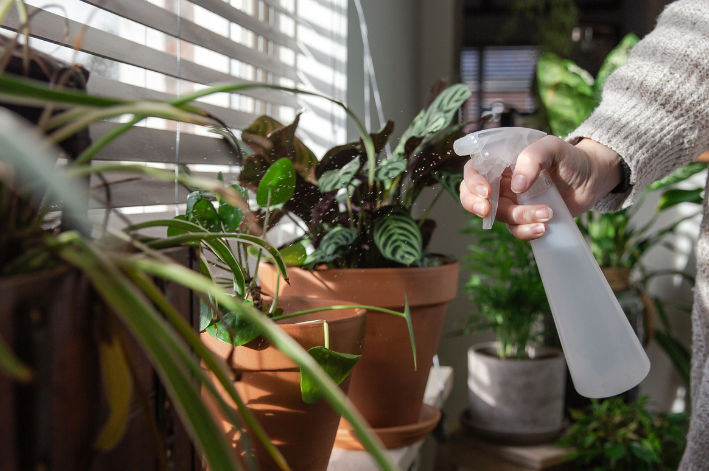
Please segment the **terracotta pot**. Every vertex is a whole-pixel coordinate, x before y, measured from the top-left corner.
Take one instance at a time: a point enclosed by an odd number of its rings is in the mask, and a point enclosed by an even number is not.
[[[242,372],[235,384],[236,390],[294,471],[326,471],[340,418],[325,399],[313,404],[304,403],[301,396],[299,367],[285,355],[262,339],[251,343],[259,349],[241,347],[235,348],[232,362],[234,369]],[[320,312],[281,321],[278,325],[307,350],[313,347],[324,345],[323,323],[310,321],[324,320],[328,322],[330,335],[330,349],[341,353],[362,354],[366,324],[365,309],[348,309],[338,311]],[[284,297],[278,300],[285,313],[342,303],[337,301],[291,297]],[[238,446],[239,433],[232,424],[222,418],[209,394],[203,393],[204,398],[217,417],[221,419],[228,436],[233,438],[235,448],[241,456],[246,452]],[[260,470],[279,470],[279,468],[252,434],[251,438]],[[226,360],[232,351],[232,347],[202,332],[202,341],[220,357]],[[340,388],[347,394],[351,375],[340,384]],[[222,395],[226,393],[216,384]]]
[[[496,355],[497,345],[493,342],[477,344],[468,350],[468,389],[470,408],[468,417],[471,427],[479,434],[513,443],[530,443],[535,441],[542,442],[552,440],[563,429],[566,374],[566,364],[563,354],[560,350],[548,347],[534,348],[532,354],[535,358],[529,359],[501,359]]]
[[[297,294],[314,298],[326,298],[402,311],[404,307],[404,294],[408,296],[417,351],[417,370],[415,370],[407,326],[404,318],[368,310],[367,331],[363,357],[354,369],[348,397],[374,429],[406,425],[418,422],[422,407],[425,389],[433,357],[436,353],[448,303],[456,297],[459,265],[450,261],[442,266],[419,268],[415,267],[383,269],[333,269],[310,271],[294,268],[289,269],[290,285],[281,282],[278,289],[282,295]],[[272,265],[262,264],[259,273],[264,290],[271,293],[275,290],[277,273]]]

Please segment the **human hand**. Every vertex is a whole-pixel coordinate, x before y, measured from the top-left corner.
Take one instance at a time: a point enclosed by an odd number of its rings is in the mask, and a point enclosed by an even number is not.
[[[526,192],[536,180],[542,170],[547,170],[572,215],[576,216],[590,209],[623,180],[623,173],[618,154],[606,146],[589,139],[584,139],[574,146],[554,136],[546,136],[523,150],[518,157],[514,173],[508,168],[502,173],[496,219],[507,224],[508,230],[517,238],[523,240],[533,240],[542,236],[546,229],[545,223],[553,217],[551,208],[546,205],[517,205],[517,194]],[[462,205],[468,211],[482,217],[488,216],[490,210],[489,197],[491,189],[490,183],[473,168],[471,160],[465,164],[464,179],[460,187]]]

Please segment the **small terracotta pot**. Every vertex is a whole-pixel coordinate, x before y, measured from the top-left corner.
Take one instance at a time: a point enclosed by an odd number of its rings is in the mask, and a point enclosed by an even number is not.
[[[375,311],[368,311],[367,330],[364,355],[353,371],[348,398],[374,429],[393,427],[417,423],[421,412],[426,385],[433,358],[436,352],[448,304],[457,294],[459,264],[448,260],[443,266],[418,268],[333,269],[310,271],[294,268],[289,269],[290,285],[281,281],[279,288],[281,295],[298,294],[302,296],[332,299],[403,311],[405,293],[408,298],[411,314],[417,352],[417,369],[415,371],[408,330],[404,318]],[[259,271],[261,284],[266,292],[274,292],[278,274],[272,265],[262,264]]]
[[[264,340],[258,348],[236,347],[231,364],[242,375],[235,383],[236,390],[294,471],[326,471],[340,417],[324,399],[312,405],[304,403],[301,396],[299,367],[291,360],[273,346],[263,347]],[[280,321],[278,325],[305,349],[324,345],[323,323],[310,321],[324,320],[328,322],[330,335],[330,349],[341,353],[362,354],[366,325],[365,309],[348,309],[315,313]],[[278,300],[285,313],[344,303],[328,300],[285,297]],[[228,437],[233,438],[236,451],[242,456],[246,451],[238,447],[239,433],[232,424],[222,418],[213,399],[205,392],[203,396],[211,409],[221,420]],[[260,470],[280,470],[252,433],[251,438]],[[229,345],[214,338],[205,332],[201,334],[202,341],[221,358],[227,360],[232,350]],[[340,384],[340,388],[347,394],[351,375]],[[220,385],[216,383],[218,389],[230,403]]]

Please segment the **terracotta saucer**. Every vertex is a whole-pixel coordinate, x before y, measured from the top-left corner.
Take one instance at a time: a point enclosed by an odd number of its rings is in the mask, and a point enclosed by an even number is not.
[[[558,430],[546,432],[520,433],[522,432],[507,432],[489,429],[475,422],[470,416],[470,411],[467,409],[461,413],[460,422],[467,434],[501,444],[510,445],[518,445],[523,446],[545,444],[554,441],[561,433],[565,429],[565,425]]]
[[[441,414],[440,410],[433,406],[424,403],[417,423],[393,427],[371,429],[379,438],[387,449],[399,448],[405,446],[415,443],[425,438],[436,426],[441,418]],[[338,428],[334,447],[339,448],[355,450],[363,450],[365,449],[358,439],[354,431],[349,424],[343,421],[347,426]]]

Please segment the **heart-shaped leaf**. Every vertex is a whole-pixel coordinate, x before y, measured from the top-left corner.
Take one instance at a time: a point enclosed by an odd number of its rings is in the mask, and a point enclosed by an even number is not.
[[[223,201],[220,200],[218,212],[219,217],[223,225],[225,232],[237,232],[240,224],[243,219],[244,215],[242,210]],[[246,190],[238,185],[232,183],[231,187],[246,200],[247,196]]]
[[[269,193],[270,195],[270,207],[286,203],[292,196],[295,188],[296,178],[295,170],[292,162],[287,158],[281,158],[272,164],[268,169],[258,186],[256,194],[256,200],[258,205],[263,208],[269,207]]]
[[[318,185],[322,193],[326,193],[338,189],[346,187],[360,168],[360,161],[359,157],[356,157],[340,169],[333,170],[329,170],[323,173],[318,181]]]
[[[233,346],[240,346],[246,344],[260,335],[261,331],[258,327],[248,322],[247,318],[240,314],[230,313],[225,313],[222,320],[220,320],[207,327],[206,331],[214,338]]]
[[[420,259],[422,255],[422,235],[416,223],[406,211],[400,208],[386,212],[377,218],[374,224],[373,238],[376,245],[382,255],[386,258],[406,265],[410,265]]]
[[[350,373],[361,357],[361,355],[355,355],[335,352],[327,348],[320,346],[316,346],[307,351],[338,386]],[[318,387],[308,374],[301,369],[301,392],[304,403],[314,404],[324,397],[322,390]]]
[[[192,210],[187,213],[187,217],[188,221],[197,223],[209,232],[221,232],[221,222],[217,212],[211,202],[205,199],[200,199],[193,205]]]

